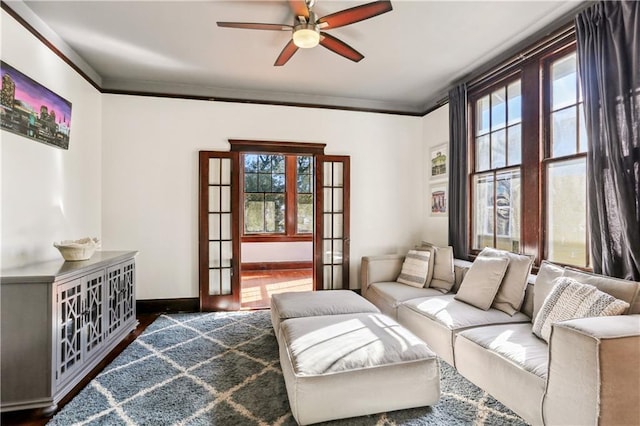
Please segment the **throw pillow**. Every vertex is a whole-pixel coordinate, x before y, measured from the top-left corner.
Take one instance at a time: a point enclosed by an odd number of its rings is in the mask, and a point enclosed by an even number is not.
[[[405,284],[415,287],[424,287],[426,280],[429,267],[429,263],[430,253],[426,251],[409,250],[404,260],[401,272],[396,281]]]
[[[486,248],[477,256],[482,257],[507,257],[509,260],[509,265],[497,294],[493,302],[493,308],[500,310],[510,315],[514,315],[520,308],[524,299],[527,282],[533,263],[535,257],[491,248]]]
[[[597,289],[596,287],[587,284],[583,284],[573,279],[566,277],[560,277],[554,280],[554,287],[545,300],[534,321],[532,330],[535,335],[549,343],[552,324],[558,322],[571,319],[602,316],[620,315],[628,308],[629,304]]]
[[[575,269],[567,266],[564,271],[563,276],[571,278],[581,283],[595,286],[599,290],[611,295],[616,298],[624,301],[630,304],[629,313],[634,314],[640,313],[640,282],[590,273]]]
[[[429,246],[418,246],[414,249],[420,251],[425,251],[429,253],[429,265],[426,279],[424,287],[429,287],[433,277],[435,262],[435,247]]]
[[[435,253],[433,276],[429,285],[430,288],[434,288],[444,293],[449,292],[453,286],[455,282],[453,250],[452,246],[444,247],[439,247],[433,246]]]
[[[506,272],[509,264],[509,259],[505,257],[477,257],[466,274],[454,299],[470,304],[486,311],[490,308]]]
[[[536,318],[539,311],[546,298],[552,290],[554,285],[554,280],[562,275],[564,271],[563,267],[544,260],[543,259],[538,272],[533,289],[534,290],[533,311],[532,321]]]

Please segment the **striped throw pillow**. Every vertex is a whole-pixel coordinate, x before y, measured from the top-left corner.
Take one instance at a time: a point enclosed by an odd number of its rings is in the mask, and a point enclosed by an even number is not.
[[[409,250],[404,260],[401,272],[396,281],[405,284],[416,287],[424,287],[429,269],[430,252],[428,251]]]
[[[580,283],[572,278],[560,277],[554,280],[554,287],[545,300],[533,323],[533,333],[548,343],[550,338],[552,323],[579,318],[620,315],[629,308],[629,304],[597,289],[593,286]]]

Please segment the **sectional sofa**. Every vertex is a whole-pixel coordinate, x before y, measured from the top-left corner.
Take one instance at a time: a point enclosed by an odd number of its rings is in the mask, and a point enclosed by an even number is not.
[[[531,275],[526,267],[519,269],[519,275],[525,274],[521,302],[513,309],[496,309],[496,301],[487,309],[481,309],[458,299],[461,285],[474,263],[456,259],[452,261],[450,290],[432,275],[421,288],[397,282],[405,260],[403,255],[364,256],[361,265],[361,291],[363,296],[422,339],[440,358],[456,368],[459,373],[503,403],[531,424],[538,425],[639,425],[640,418],[640,283],[601,276],[544,262],[537,275]],[[553,323],[548,332],[548,343],[533,333],[534,321],[558,282],[563,276],[592,286],[629,304],[621,315],[574,319]],[[469,288],[469,279],[464,286]]]

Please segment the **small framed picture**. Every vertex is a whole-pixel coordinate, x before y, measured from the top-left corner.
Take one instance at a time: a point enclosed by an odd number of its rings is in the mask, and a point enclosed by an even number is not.
[[[448,198],[448,185],[445,181],[445,183],[431,185],[430,192],[431,216],[443,216],[447,214]]]
[[[448,151],[448,143],[445,143],[432,147],[430,151],[430,160],[429,169],[430,167],[429,175],[431,180],[435,180],[447,177],[448,173],[449,164]]]

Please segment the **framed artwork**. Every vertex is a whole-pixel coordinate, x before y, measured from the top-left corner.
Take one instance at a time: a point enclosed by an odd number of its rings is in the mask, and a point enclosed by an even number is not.
[[[432,180],[442,178],[446,178],[448,174],[449,161],[448,154],[449,154],[448,147],[448,143],[445,143],[438,145],[431,148],[430,153],[429,175]]]
[[[1,86],[0,93],[0,127],[4,130],[50,145],[68,150],[71,127],[71,103],[4,62],[0,61]]]
[[[446,182],[431,185],[430,190],[430,197],[429,197],[431,208],[431,216],[443,216],[447,214],[448,198],[448,183]]]

